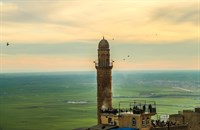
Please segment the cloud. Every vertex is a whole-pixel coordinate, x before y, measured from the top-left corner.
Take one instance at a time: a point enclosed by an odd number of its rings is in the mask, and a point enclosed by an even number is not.
[[[2,10],[1,9],[2,17],[2,21],[5,22],[29,22],[35,20],[40,21],[40,14],[37,13],[30,8],[27,10],[26,11],[27,7],[27,6],[22,7],[22,6],[19,5],[21,4],[11,3],[3,3]]]
[[[14,68],[17,70],[31,70],[31,67],[33,70],[48,71],[53,70],[57,71],[74,70],[90,70],[94,68],[92,63],[97,57],[97,51],[98,41],[93,44],[89,43],[82,43],[52,44],[12,44],[8,47],[4,46],[2,51],[3,67],[3,71],[9,71]],[[114,61],[115,66],[115,70],[120,70],[133,69],[131,70],[140,69],[197,69],[199,60],[198,53],[198,44],[194,40],[192,44],[187,41],[182,42],[167,44],[169,43],[161,44],[146,44],[142,43],[132,44],[128,43],[124,44],[115,44],[110,41],[111,57]]]
[[[122,69],[124,67],[128,69],[140,69],[156,68],[157,64],[159,69],[176,68],[186,68],[190,69],[195,67],[199,58],[198,51],[198,23],[198,11],[195,1],[190,2],[162,1],[128,1],[101,1],[97,0],[91,1],[76,1],[51,0],[47,1],[31,0],[24,1],[10,0],[1,3],[2,10],[2,43],[10,42],[12,44],[9,47],[3,46],[1,51],[4,62],[3,67],[8,66],[7,71],[12,70],[32,70],[54,70],[66,70],[82,68],[83,69],[90,69],[85,65],[97,58],[97,45],[103,35],[110,42],[112,58],[116,61],[116,69]],[[134,60],[127,60],[125,64],[122,59],[128,55],[129,53]],[[76,66],[73,69],[73,63]]]
[[[9,55],[3,55],[2,60],[2,68],[1,72],[32,72],[43,71],[41,72],[48,71],[94,71],[95,69],[94,62],[93,64],[93,59],[89,58],[77,57],[70,56],[72,57],[52,56],[47,56],[27,55],[19,55],[15,56]],[[113,70],[165,70],[171,70],[176,69],[180,70],[189,69],[198,69],[198,60],[195,58],[191,59],[178,61],[164,60],[159,60],[153,59],[150,61],[147,60],[142,62],[140,61],[131,62],[117,61],[114,62],[114,66]]]
[[[64,43],[56,44],[58,43],[52,44],[43,44],[45,43],[37,44],[23,44],[9,43],[11,44],[9,46],[6,46],[6,43],[2,48],[1,54],[12,55],[49,55],[53,56],[54,55],[58,55],[62,56],[63,55],[66,57],[72,56],[83,57],[95,57],[96,55],[96,51],[98,43],[94,44],[83,43],[79,42],[81,43]]]
[[[163,6],[165,7],[160,7],[153,11],[155,12],[151,13],[153,14],[152,21],[156,21],[159,20],[169,22],[176,24],[185,23],[191,23],[197,25],[198,23],[198,15],[200,11],[197,3],[189,2],[184,3],[178,2],[177,3],[173,3]]]
[[[2,68],[1,72],[32,72],[43,71],[41,72],[48,71],[74,71],[91,70],[95,70],[94,64],[92,59],[88,58],[70,57],[52,56],[42,56],[42,57],[35,55],[19,55],[15,56],[7,55],[3,55],[2,62]]]
[[[153,43],[145,43],[141,42],[133,43],[124,43],[116,42],[113,40],[108,40],[113,55],[117,58],[121,57],[122,58],[127,55],[133,54],[135,56],[137,53],[137,57],[153,55],[151,56],[155,58],[159,57],[164,55],[173,57],[173,56],[177,57],[178,55],[186,57],[195,56],[199,55],[198,54],[198,45],[197,41],[191,41],[193,40],[169,43],[167,42],[161,44]],[[31,54],[40,55],[70,55],[83,57],[92,56],[96,56],[98,44],[100,40],[95,40],[97,41],[80,42],[58,43],[47,44],[43,43],[35,44],[30,44],[10,43],[10,46],[6,46],[6,44],[5,43],[2,47],[2,54],[15,55],[20,54],[33,55]]]
[[[132,62],[123,62],[125,61],[114,62],[114,66],[113,69],[116,70],[198,70],[199,66],[198,65],[198,59],[194,58],[192,59],[191,59],[183,61],[178,61],[164,60],[159,60],[153,59],[150,61],[136,62],[138,61]]]
[[[104,35],[108,38],[112,39],[114,37],[115,39],[123,42],[128,41],[139,42],[144,41],[148,43],[155,42],[161,43],[164,41],[179,41],[197,38],[197,25],[192,23],[196,22],[195,19],[197,10],[193,7],[194,3],[187,2],[176,5],[174,3],[166,2],[168,4],[163,4],[163,2],[132,2],[128,1],[124,2],[120,1],[116,2],[110,1],[106,2],[96,1],[88,1],[84,2],[76,1],[41,2],[32,1],[26,2],[15,2],[11,3],[7,2],[3,4],[3,40],[12,40],[16,42],[27,43],[38,43],[42,42],[47,43],[53,43],[73,41],[76,42],[81,38],[84,42],[88,39],[96,39]],[[181,20],[184,24],[178,24]],[[176,21],[169,23],[165,21]]]

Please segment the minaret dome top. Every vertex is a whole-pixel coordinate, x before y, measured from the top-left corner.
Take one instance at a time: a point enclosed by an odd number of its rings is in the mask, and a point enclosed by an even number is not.
[[[104,40],[104,36],[103,38],[99,43],[99,44],[98,48],[101,49],[109,49],[109,44],[107,40],[105,38]]]

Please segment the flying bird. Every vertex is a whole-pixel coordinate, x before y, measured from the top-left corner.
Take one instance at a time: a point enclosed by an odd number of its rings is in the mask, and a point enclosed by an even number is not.
[[[156,32],[155,37],[158,37],[158,34]]]
[[[8,41],[6,45],[9,46],[10,44],[9,45]]]

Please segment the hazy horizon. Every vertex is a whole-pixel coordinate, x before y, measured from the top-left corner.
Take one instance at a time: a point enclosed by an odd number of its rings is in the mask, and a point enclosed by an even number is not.
[[[71,130],[75,128],[87,126],[92,126],[97,124],[97,84],[96,73],[95,71],[87,73],[44,73],[0,74],[1,91],[0,92],[0,128],[4,130],[20,130],[24,129],[35,130]],[[161,114],[176,114],[180,111],[185,110],[194,110],[195,107],[200,107],[200,89],[199,72],[193,71],[153,72],[116,72],[114,71],[112,75],[112,97],[113,108],[119,108],[119,101],[145,100],[150,101],[156,101],[157,117]],[[130,103],[126,105],[128,106],[122,105],[120,107],[129,108]]]
[[[96,75],[96,69],[94,70],[73,70],[69,71],[71,70],[63,71],[11,71],[1,72],[1,74],[5,74],[18,73],[83,73],[94,72]],[[200,71],[200,70],[191,70],[193,69],[189,70],[190,69],[186,70],[180,70],[176,69],[172,70],[151,70],[145,69],[147,70],[143,69],[145,70],[112,70],[112,73],[121,72],[129,72],[127,73],[134,72],[182,72],[187,71],[185,72],[189,71],[187,72],[192,71],[198,71],[196,72]]]

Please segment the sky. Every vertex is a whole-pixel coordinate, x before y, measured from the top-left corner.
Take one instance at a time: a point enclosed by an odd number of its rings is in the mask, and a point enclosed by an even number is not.
[[[1,24],[1,37],[1,54],[0,58],[1,72],[27,72],[72,71],[95,71],[95,66],[93,61],[97,59],[97,50],[98,44],[103,36],[107,39],[110,45],[111,59],[115,60],[113,69],[114,71],[123,70],[199,70],[200,64],[200,37],[199,31],[200,19],[200,0],[108,0],[1,0],[0,4]],[[7,41],[10,45],[6,46]]]

